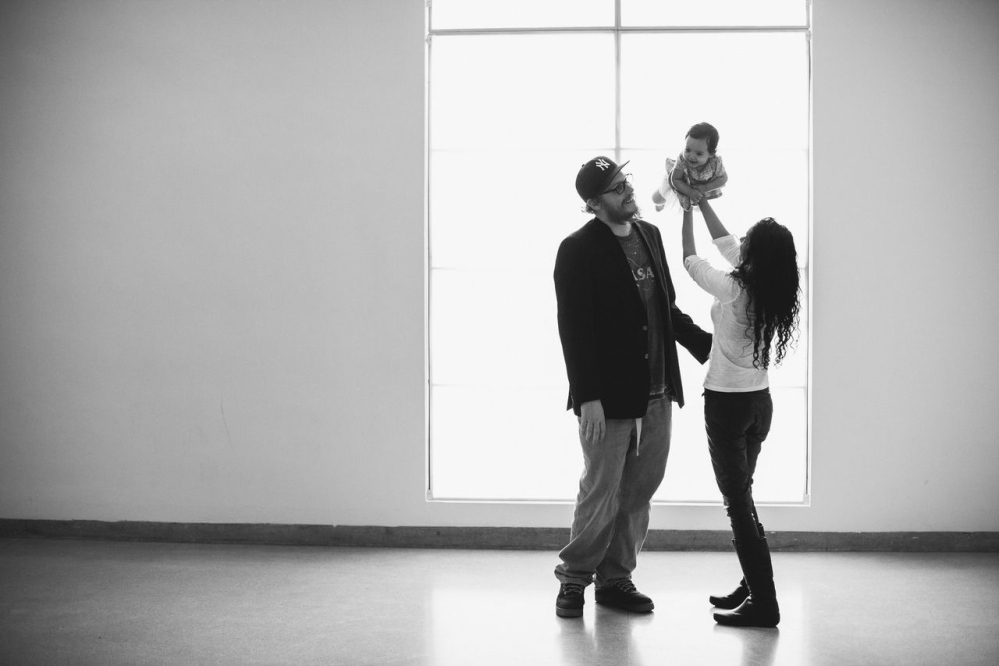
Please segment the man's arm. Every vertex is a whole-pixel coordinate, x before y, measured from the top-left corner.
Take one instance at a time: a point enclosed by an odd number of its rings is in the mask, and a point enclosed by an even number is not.
[[[712,344],[712,334],[705,331],[696,324],[689,315],[685,314],[674,303],[669,307],[676,341],[686,349],[699,363],[703,364],[708,360]]]
[[[599,375],[596,364],[595,317],[592,298],[593,286],[590,274],[586,267],[585,253],[578,239],[570,238],[563,240],[557,255],[554,276],[558,309],[558,327],[573,400],[579,403],[581,412],[580,434],[592,442],[599,442],[605,434],[605,420],[600,396]]]

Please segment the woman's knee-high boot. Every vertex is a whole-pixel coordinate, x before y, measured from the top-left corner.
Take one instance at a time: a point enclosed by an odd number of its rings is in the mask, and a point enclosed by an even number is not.
[[[732,593],[723,596],[719,595],[709,595],[709,602],[715,607],[727,610],[736,609],[749,595],[749,589],[745,577],[743,577],[736,589]],[[766,535],[763,525],[757,521],[756,523],[758,531],[760,537],[765,537]]]
[[[713,614],[714,618],[719,624],[750,627],[775,627],[780,622],[780,617],[773,578],[772,563],[767,540],[762,537],[753,541],[733,541],[750,593],[748,597],[735,609],[719,611]]]

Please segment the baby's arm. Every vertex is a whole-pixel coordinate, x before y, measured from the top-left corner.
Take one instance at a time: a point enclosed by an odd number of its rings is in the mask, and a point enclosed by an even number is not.
[[[713,170],[716,175],[713,179],[697,185],[697,189],[702,192],[707,192],[721,188],[728,182],[728,176],[724,164],[720,155],[716,155],[711,158],[713,165]]]
[[[704,183],[701,183],[695,186],[700,192],[706,192],[721,188],[727,183],[728,178],[727,173],[722,173],[721,175],[711,180]]]
[[[674,190],[688,197],[700,196],[700,192],[689,185],[682,171],[682,168],[678,166],[671,171],[669,178],[670,184]],[[680,170],[680,174],[677,173]]]
[[[675,173],[679,170],[679,167],[670,174],[670,183],[676,191],[688,197],[691,203],[697,204],[703,199],[703,193],[699,189],[692,186],[687,182],[686,174],[679,176]]]

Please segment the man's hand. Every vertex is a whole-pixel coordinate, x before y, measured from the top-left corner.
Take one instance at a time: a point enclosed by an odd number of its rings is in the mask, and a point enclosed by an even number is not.
[[[581,438],[591,444],[597,444],[603,440],[606,430],[606,426],[603,408],[600,400],[594,400],[582,404],[579,426],[580,434]]]

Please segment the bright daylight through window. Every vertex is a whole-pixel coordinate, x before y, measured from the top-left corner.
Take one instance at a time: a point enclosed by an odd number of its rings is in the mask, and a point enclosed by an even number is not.
[[[432,0],[429,40],[429,370],[430,392],[429,497],[437,500],[574,500],[582,463],[574,416],[565,409],[568,386],[558,334],[552,270],[559,241],[589,220],[574,189],[575,172],[589,158],[602,154],[629,165],[644,218],[661,228],[680,309],[709,331],[711,297],[697,287],[682,268],[679,211],[656,212],[650,197],[662,178],[665,158],[678,156],[688,127],[704,120],[717,127],[729,181],[713,206],[734,234],[742,234],[753,222],[770,215],[792,230],[798,248],[803,287],[801,331],[795,351],[770,377],[776,416],[753,491],[758,503],[802,503],[808,494],[809,166],[810,69],[808,12],[805,0],[677,2],[673,0]],[[670,461],[656,501],[699,503],[720,501],[707,451],[700,386],[706,369],[679,349],[687,405],[675,410]],[[716,266],[724,266],[697,214],[698,249]]]

